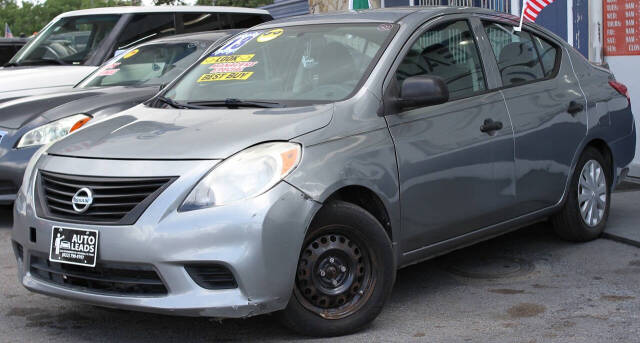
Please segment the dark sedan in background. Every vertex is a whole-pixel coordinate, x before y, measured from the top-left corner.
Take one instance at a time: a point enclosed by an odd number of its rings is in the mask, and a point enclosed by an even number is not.
[[[26,38],[0,38],[0,66],[6,64],[15,54],[18,51],[27,43],[28,39]]]
[[[152,97],[161,87],[174,79],[190,66],[214,43],[225,39],[239,30],[230,30],[195,34],[179,35],[157,40],[138,46],[111,60],[78,84],[70,91],[23,98],[0,104],[0,204],[11,204],[21,184],[25,166],[31,157],[40,147],[63,137],[87,124],[132,107]]]

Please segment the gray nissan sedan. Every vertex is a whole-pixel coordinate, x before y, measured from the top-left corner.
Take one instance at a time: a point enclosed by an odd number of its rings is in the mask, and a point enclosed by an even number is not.
[[[635,151],[635,127],[625,86],[617,82],[609,71],[593,66],[562,40],[537,25],[527,24],[521,32],[514,31],[517,18],[479,9],[432,7],[390,9],[297,17],[264,24],[237,35],[205,57],[153,99],[86,128],[40,150],[30,162],[16,203],[12,238],[22,284],[31,291],[103,306],[170,314],[224,318],[246,317],[275,311],[286,326],[306,335],[331,336],[352,333],[374,320],[390,295],[398,269],[551,217],[559,236],[576,242],[598,238],[607,223],[611,191],[624,176]]]

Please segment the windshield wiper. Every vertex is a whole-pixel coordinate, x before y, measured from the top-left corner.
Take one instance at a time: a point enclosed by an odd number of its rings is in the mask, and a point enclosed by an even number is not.
[[[156,99],[163,103],[164,103],[172,107],[180,109],[196,109],[201,108],[203,107],[188,105],[190,104],[185,104],[163,96],[158,96]]]
[[[220,101],[208,101],[188,102],[191,104],[208,107],[222,107],[235,108],[244,107],[267,108],[276,108],[287,107],[283,104],[275,102],[259,101],[246,101],[238,99],[232,98],[228,98]]]

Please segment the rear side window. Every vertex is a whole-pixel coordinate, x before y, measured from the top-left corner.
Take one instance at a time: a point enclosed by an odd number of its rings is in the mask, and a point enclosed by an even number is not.
[[[177,14],[182,17],[183,33],[189,33],[207,31],[213,30],[226,29],[224,26],[224,18],[221,18],[221,14],[217,13],[187,13],[183,14]],[[226,14],[222,14],[223,17]]]
[[[396,79],[400,88],[404,80],[409,77],[423,75],[439,76],[448,86],[451,99],[458,99],[468,97],[486,89],[485,80],[476,43],[466,19],[444,24],[428,30],[416,40],[396,71]]]
[[[123,34],[119,38],[116,44],[116,49],[119,50],[127,49],[136,44],[149,40],[176,34],[174,15],[173,13],[163,13],[161,14],[136,14],[123,30]]]
[[[518,32],[514,31],[512,26],[495,23],[484,23],[484,27],[492,47],[501,75],[503,86],[511,86],[543,79],[552,76],[556,62],[557,48],[541,38],[524,31]]]
[[[272,19],[267,16],[254,14],[240,13],[230,13],[231,21],[234,28],[248,28],[259,24]]]
[[[178,14],[182,20],[182,33],[190,33],[214,30],[219,30],[237,28],[248,28],[272,19],[267,15],[240,13],[186,13],[184,14]]]
[[[540,56],[545,77],[551,77],[555,69],[557,53],[557,48],[545,40],[534,35],[532,35],[538,52]]]

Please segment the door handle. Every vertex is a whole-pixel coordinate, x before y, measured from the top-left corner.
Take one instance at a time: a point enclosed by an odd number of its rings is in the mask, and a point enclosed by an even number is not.
[[[567,110],[567,112],[571,114],[572,115],[574,115],[584,110],[584,106],[581,104],[575,101],[571,101]]]
[[[491,119],[485,119],[484,124],[480,127],[480,131],[485,133],[489,133],[490,135],[496,131],[501,130],[503,127],[503,123],[499,121],[494,121]]]

